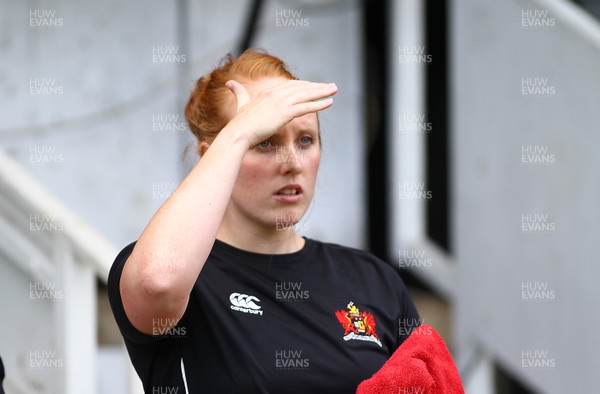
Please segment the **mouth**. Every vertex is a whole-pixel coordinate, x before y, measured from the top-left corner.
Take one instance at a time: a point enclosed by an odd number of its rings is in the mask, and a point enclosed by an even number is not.
[[[290,184],[283,187],[276,191],[274,197],[279,201],[289,203],[293,203],[298,202],[301,200],[303,193],[302,186],[295,184]]]
[[[280,189],[274,194],[278,195],[282,195],[286,196],[291,195],[297,195],[302,194],[302,189],[300,185],[286,185]]]

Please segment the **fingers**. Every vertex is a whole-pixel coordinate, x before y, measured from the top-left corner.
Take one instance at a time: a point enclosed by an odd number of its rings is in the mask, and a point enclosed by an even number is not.
[[[246,88],[240,83],[234,80],[230,80],[226,82],[225,86],[230,89],[235,96],[237,104],[238,109],[245,105],[249,102],[250,98],[249,94]]]
[[[294,105],[293,110],[293,117],[299,117],[309,113],[316,112],[323,110],[330,107],[333,103],[333,98],[326,98],[326,99],[315,101],[301,103]]]
[[[329,107],[333,104],[333,99],[330,97],[337,93],[337,86],[333,83],[323,83],[305,82],[301,86],[297,86],[295,90],[289,96],[292,101],[292,112],[294,117],[298,117],[308,113],[321,111]]]
[[[316,83],[310,82],[296,90],[288,96],[290,100],[291,107],[294,117],[298,117],[311,112],[317,112],[327,108],[333,104],[333,99],[330,97],[337,93],[337,87],[334,83],[329,84],[325,83]]]
[[[290,101],[285,100],[291,105],[323,99],[333,95],[337,93],[337,86],[333,83],[321,83],[298,80],[289,80],[277,86],[261,93],[262,96],[274,95],[278,101],[286,98]],[[250,101],[250,94],[244,85],[234,80],[230,80],[224,85],[232,91],[236,98],[238,110]]]
[[[276,87],[274,91],[281,90],[281,94],[292,98],[293,102],[297,103],[316,100],[328,97],[336,94],[338,89],[334,83],[321,83],[298,80],[290,80]]]
[[[321,84],[319,83],[308,87],[299,91],[296,96],[297,103],[310,102],[327,98],[337,93],[337,86],[334,84]]]

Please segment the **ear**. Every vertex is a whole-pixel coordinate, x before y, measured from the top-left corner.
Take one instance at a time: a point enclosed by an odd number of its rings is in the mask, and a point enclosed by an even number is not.
[[[210,144],[205,141],[204,141],[200,143],[198,148],[198,152],[201,158],[205,153],[210,146]]]

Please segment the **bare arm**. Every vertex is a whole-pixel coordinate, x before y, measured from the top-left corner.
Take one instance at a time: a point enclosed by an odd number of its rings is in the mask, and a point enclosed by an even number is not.
[[[133,325],[143,333],[150,334],[157,328],[162,332],[176,325],[186,309],[191,291],[212,248],[232,192],[243,157],[248,149],[266,139],[284,125],[296,117],[327,108],[332,104],[332,99],[316,100],[330,96],[337,92],[335,85],[314,83],[305,81],[288,81],[272,89],[263,92],[250,100],[245,88],[234,80],[227,84],[237,98],[237,114],[219,134],[204,155],[171,196],[157,211],[142,233],[124,267],[120,283],[121,296],[126,314]],[[158,320],[163,324],[156,328]]]

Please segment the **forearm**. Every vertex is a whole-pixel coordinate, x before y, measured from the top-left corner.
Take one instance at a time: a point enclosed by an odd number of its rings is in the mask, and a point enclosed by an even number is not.
[[[124,268],[121,280],[121,290],[123,302],[128,315],[137,328],[149,328],[149,315],[166,318],[180,318],[187,305],[187,299],[196,280],[212,248],[231,194],[244,155],[248,148],[248,141],[237,132],[226,127],[215,139],[202,158],[174,192],[157,211],[143,231],[135,247]]]

